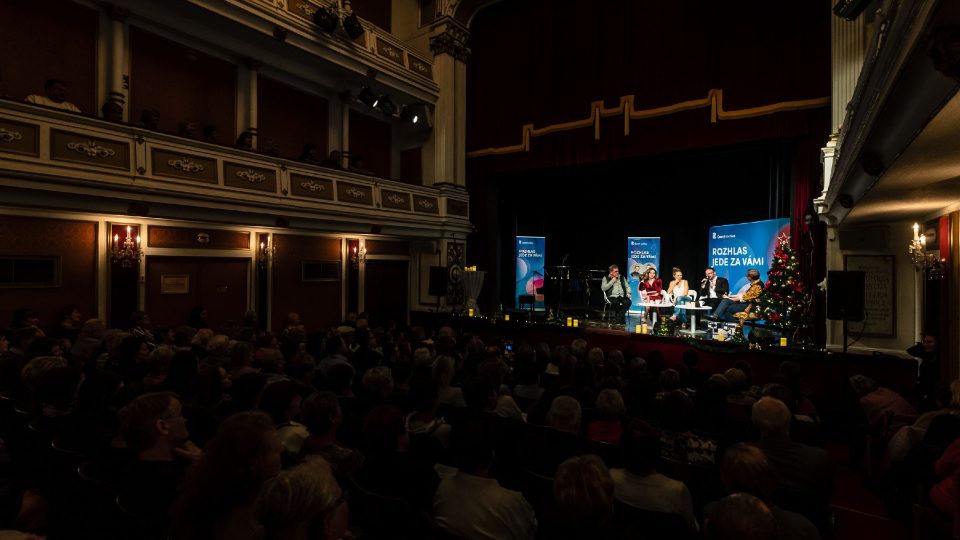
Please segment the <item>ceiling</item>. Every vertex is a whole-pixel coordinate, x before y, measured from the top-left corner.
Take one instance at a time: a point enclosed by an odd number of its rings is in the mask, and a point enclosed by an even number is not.
[[[893,164],[864,195],[844,220],[845,224],[881,221],[916,220],[927,219],[960,208],[960,93],[957,93],[924,128]]]

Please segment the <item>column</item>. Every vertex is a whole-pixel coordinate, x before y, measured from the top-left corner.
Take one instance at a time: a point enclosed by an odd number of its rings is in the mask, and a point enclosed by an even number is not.
[[[257,88],[258,70],[262,63],[254,59],[248,58],[238,69],[237,131],[235,138],[245,131],[251,132],[253,136],[253,148],[258,149],[257,112],[258,92]]]
[[[446,183],[465,186],[465,138],[466,60],[470,53],[466,43],[468,35],[467,29],[452,19],[447,19],[430,38],[430,46],[434,56],[434,78],[440,88],[439,97],[435,107],[433,128],[430,138],[423,148],[424,185]]]
[[[110,5],[106,10],[108,22],[105,28],[107,55],[105,66],[106,70],[105,85],[98,107],[109,101],[115,101],[123,107],[123,121],[130,121],[132,117],[127,105],[129,82],[127,55],[128,48],[127,19],[130,13],[128,9]],[[92,111],[92,113],[99,116],[100,110]]]
[[[350,147],[349,143],[350,127],[350,108],[349,101],[344,100],[341,105],[340,116],[340,138],[341,160],[341,167],[345,170],[350,168],[349,157]]]

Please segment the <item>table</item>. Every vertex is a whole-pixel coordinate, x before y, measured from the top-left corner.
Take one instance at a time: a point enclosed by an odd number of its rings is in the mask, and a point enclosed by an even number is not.
[[[676,309],[682,309],[686,310],[690,313],[691,319],[690,330],[680,330],[680,333],[694,335],[707,333],[706,331],[702,331],[697,329],[696,313],[699,311],[707,311],[713,308],[709,306],[698,306],[694,304],[680,304],[673,306]]]

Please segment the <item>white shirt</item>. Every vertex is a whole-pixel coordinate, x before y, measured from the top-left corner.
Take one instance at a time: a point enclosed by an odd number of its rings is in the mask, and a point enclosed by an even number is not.
[[[500,486],[495,479],[485,478],[461,472],[455,469],[438,464],[435,468],[441,480],[434,498],[434,515],[437,522],[445,529],[470,540],[534,540],[537,524],[533,509],[520,492],[508,490]]]
[[[81,113],[80,109],[73,104],[67,101],[59,102],[59,103],[51,100],[45,96],[33,94],[27,97],[25,101],[30,103],[47,107],[65,110],[76,113]]]
[[[716,278],[715,276],[713,280],[708,280],[709,290],[708,294],[708,298],[717,298],[717,295],[715,289],[716,282]]]

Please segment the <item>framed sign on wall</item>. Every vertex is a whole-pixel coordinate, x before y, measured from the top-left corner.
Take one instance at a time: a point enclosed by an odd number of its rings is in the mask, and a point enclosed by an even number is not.
[[[852,271],[861,271],[865,272],[864,295],[864,319],[862,329],[862,336],[885,337],[896,337],[896,282],[894,272],[895,255],[847,255],[844,259],[845,270]],[[853,326],[851,333],[860,330]]]

